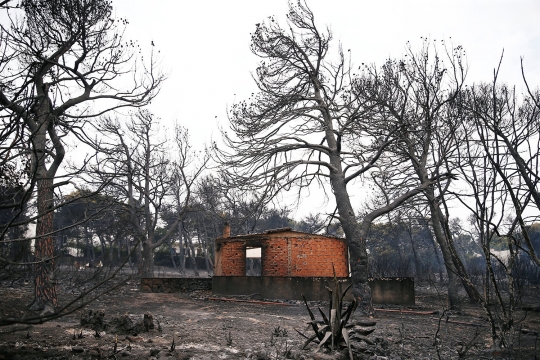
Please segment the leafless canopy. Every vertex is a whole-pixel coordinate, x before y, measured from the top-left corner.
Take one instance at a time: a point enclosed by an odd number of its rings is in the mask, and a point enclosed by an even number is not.
[[[220,148],[221,160],[234,172],[239,186],[250,184],[274,194],[281,189],[288,189],[293,185],[304,187],[335,174],[343,174],[344,182],[348,183],[368,170],[381,154],[392,132],[382,122],[375,126],[366,123],[368,109],[364,108],[362,102],[352,93],[351,88],[356,77],[351,66],[350,55],[344,54],[340,45],[335,49],[331,48],[332,35],[329,28],[322,32],[316,27],[314,15],[306,5],[300,2],[290,6],[287,28],[282,28],[272,16],[263,23],[258,23],[252,36],[251,51],[262,59],[253,76],[259,90],[247,100],[232,105],[229,115],[233,135],[225,132],[226,149],[234,149],[233,153]]]
[[[145,65],[137,59],[138,44],[124,41],[121,27],[127,24],[126,20],[113,18],[111,2],[107,1],[54,0],[50,1],[26,1],[21,4],[21,9],[7,10],[8,24],[1,24],[0,35],[1,50],[0,65],[0,162],[1,167],[17,163],[17,156],[30,157],[29,173],[36,173],[38,166],[39,158],[45,156],[50,165],[48,176],[54,175],[65,155],[63,139],[67,134],[80,132],[86,122],[105,112],[123,107],[144,106],[155,96],[164,76],[155,72],[154,59]],[[46,142],[46,155],[36,153],[42,142]]]
[[[57,174],[66,154],[65,137],[69,135],[80,136],[83,132],[86,123],[109,111],[125,107],[140,107],[148,104],[156,94],[164,76],[155,72],[155,63],[153,57],[147,65],[137,56],[138,46],[135,42],[126,42],[119,27],[128,24],[125,19],[113,19],[111,2],[104,0],[28,0],[21,3],[19,8],[11,9],[7,6],[3,7],[8,19],[7,24],[0,24],[0,168],[8,167],[16,169],[15,173],[21,176],[26,194],[8,206],[21,207],[30,199],[36,188],[37,217],[35,250],[36,294],[35,309],[42,309],[47,302],[57,306],[55,287],[50,275],[54,270],[53,224],[54,198],[54,189],[65,184]]]

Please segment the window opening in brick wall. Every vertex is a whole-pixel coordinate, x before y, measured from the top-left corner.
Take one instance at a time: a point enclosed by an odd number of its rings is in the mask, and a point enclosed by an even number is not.
[[[261,261],[262,247],[246,247],[246,276],[262,276],[262,265]]]

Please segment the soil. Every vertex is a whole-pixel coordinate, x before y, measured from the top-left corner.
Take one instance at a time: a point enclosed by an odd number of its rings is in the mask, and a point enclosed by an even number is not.
[[[305,349],[301,349],[305,340],[296,330],[311,336],[310,330],[306,325],[309,317],[304,304],[299,302],[262,301],[245,298],[215,300],[210,292],[201,291],[174,294],[156,293],[140,293],[138,281],[132,280],[124,286],[104,295],[87,307],[67,316],[43,324],[29,326],[21,324],[0,327],[0,359],[228,359],[348,359],[347,353],[321,349],[316,352],[316,344],[311,344]],[[375,331],[368,337],[375,343],[371,345],[363,343],[355,354],[357,359],[450,359],[459,358],[482,359],[540,359],[540,335],[539,289],[531,289],[530,293],[536,296],[525,297],[516,314],[516,327],[513,350],[493,350],[489,325],[480,307],[465,301],[460,312],[444,312],[444,298],[433,287],[417,287],[416,305],[412,307],[387,306],[375,305],[380,309],[372,320],[376,321]],[[1,317],[27,316],[31,315],[26,306],[31,300],[33,292],[31,281],[2,281],[0,291]],[[88,310],[103,314],[103,326],[94,324],[81,325],[81,319],[89,316]],[[65,301],[76,295],[72,287],[59,287],[59,299]],[[153,323],[154,327],[143,324],[144,313]],[[318,305],[325,309],[327,304],[310,303],[313,309]],[[355,315],[353,322],[365,318]]]

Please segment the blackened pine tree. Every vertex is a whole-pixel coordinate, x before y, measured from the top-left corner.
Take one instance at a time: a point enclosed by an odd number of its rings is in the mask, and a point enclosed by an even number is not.
[[[13,149],[25,143],[28,150],[25,156],[30,156],[30,182],[28,188],[31,192],[37,190],[37,220],[35,250],[35,298],[32,308],[37,310],[58,305],[54,281],[54,252],[53,233],[54,189],[63,183],[55,180],[65,155],[64,137],[83,132],[84,125],[96,117],[113,109],[144,106],[154,97],[164,77],[155,71],[153,61],[147,66],[137,66],[137,44],[123,41],[121,28],[128,23],[125,19],[113,19],[111,2],[104,0],[29,0],[21,3],[21,9],[12,10],[7,4],[1,10],[6,12],[7,24],[0,24],[0,33],[2,46],[0,60],[0,117],[2,132],[2,148]],[[9,151],[1,154],[9,158]]]
[[[228,171],[228,176],[237,188],[260,190],[262,200],[272,198],[282,191],[297,187],[299,197],[302,190],[313,184],[330,187],[337,209],[337,216],[348,242],[354,294],[361,309],[368,313],[372,311],[370,290],[367,283],[368,259],[365,240],[371,223],[379,216],[386,213],[421,191],[421,187],[398,195],[358,220],[352,205],[347,186],[373,169],[392,142],[397,130],[379,117],[372,117],[371,109],[352,92],[353,84],[360,80],[340,46],[336,46],[334,54],[331,47],[332,35],[328,29],[322,31],[316,26],[314,14],[304,2],[289,3],[288,24],[282,28],[273,17],[257,25],[251,39],[251,51],[262,59],[253,76],[259,90],[249,100],[233,104],[229,115],[231,131],[223,133],[226,145],[225,149],[217,149],[218,157]]]

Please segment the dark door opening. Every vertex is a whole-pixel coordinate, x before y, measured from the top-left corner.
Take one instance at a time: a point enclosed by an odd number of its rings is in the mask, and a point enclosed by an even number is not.
[[[262,276],[262,261],[261,263],[262,247],[246,247],[246,276]]]

